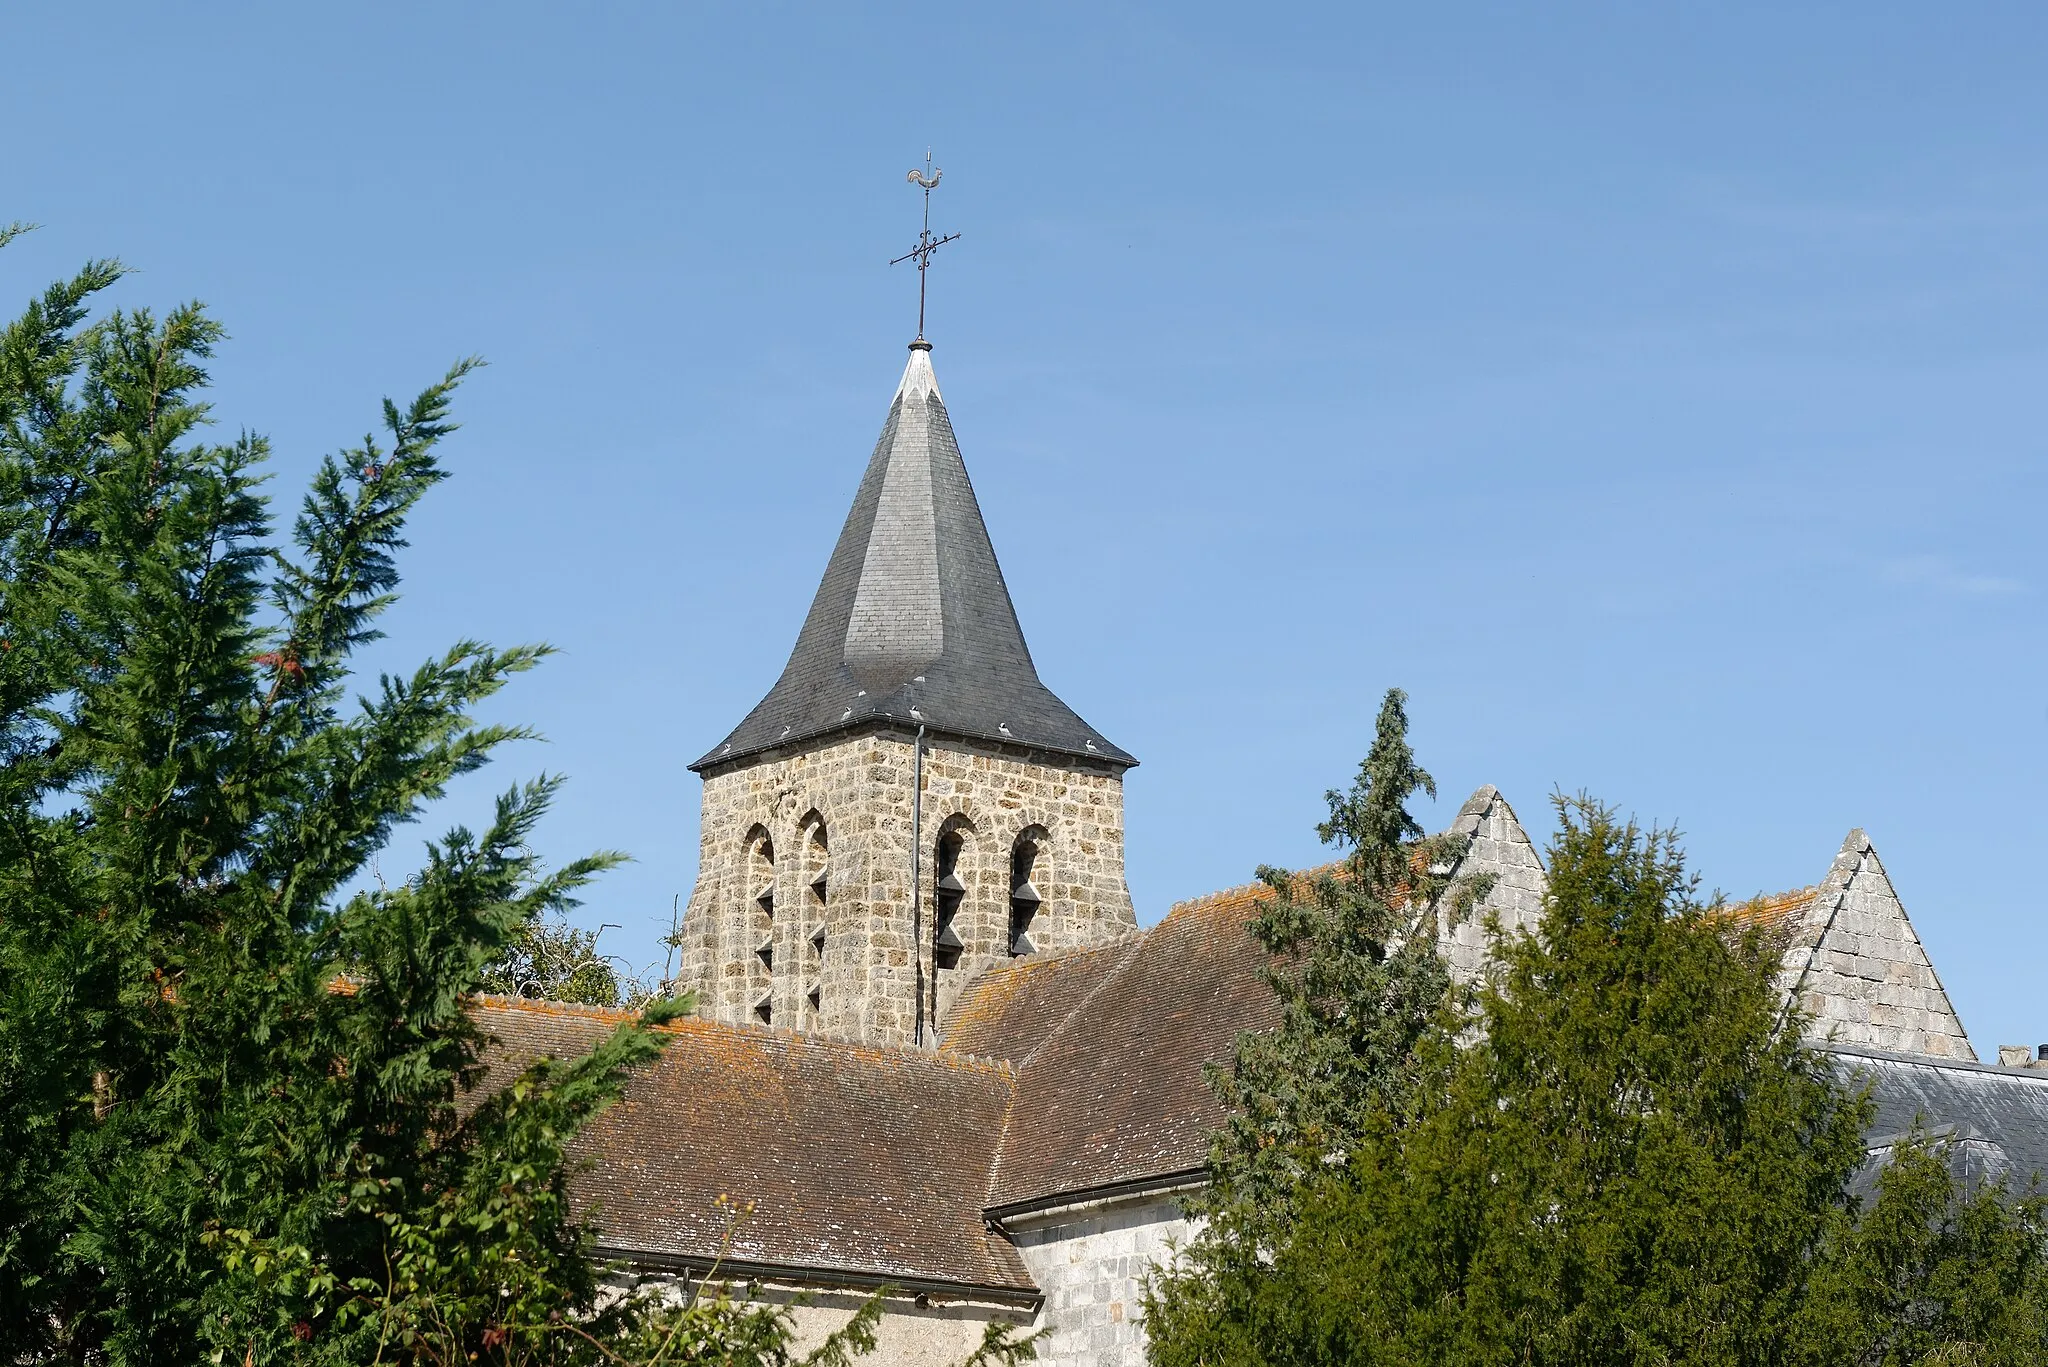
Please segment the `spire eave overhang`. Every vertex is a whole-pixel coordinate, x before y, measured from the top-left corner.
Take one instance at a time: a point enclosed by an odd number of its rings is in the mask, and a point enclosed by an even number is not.
[[[741,746],[729,741],[688,765],[689,770],[703,775],[780,749],[803,748],[836,737],[849,737],[865,732],[895,732],[910,738],[922,725],[929,741],[954,741],[1056,754],[1098,764],[1120,773],[1139,766],[1139,759],[1111,743],[1097,737],[1092,747],[997,732],[980,731],[891,713],[874,712],[800,732],[794,730],[771,741]]]
[[[875,449],[788,663],[777,683],[722,744],[689,767],[698,773],[768,751],[867,725],[918,726],[960,738],[1066,754],[1127,770],[1137,760],[1108,742],[1040,682],[960,453],[930,358],[931,343],[915,339]]]

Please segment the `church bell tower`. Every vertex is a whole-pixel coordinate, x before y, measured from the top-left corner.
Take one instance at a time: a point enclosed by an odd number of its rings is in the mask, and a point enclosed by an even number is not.
[[[1123,868],[1123,773],[1137,761],[1095,731],[1039,681],[960,454],[924,339],[919,336],[793,652],[775,686],[722,743],[691,766],[703,779],[700,873],[683,922],[682,988],[695,990],[704,1016],[889,1044],[933,1043],[962,984],[980,968],[1015,957],[1098,943],[1136,928]]]

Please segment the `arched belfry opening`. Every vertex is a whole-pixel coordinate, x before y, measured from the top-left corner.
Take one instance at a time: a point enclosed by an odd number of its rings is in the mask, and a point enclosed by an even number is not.
[[[961,915],[967,890],[962,874],[962,860],[972,828],[964,819],[956,817],[943,824],[934,849],[933,931],[932,950],[934,968],[939,974],[956,970],[967,947]]]
[[[824,960],[829,940],[831,878],[828,835],[824,819],[814,811],[803,822],[802,916],[796,928],[798,943],[796,952],[802,969],[798,976],[798,1028],[817,1028],[823,1013]]]
[[[1046,831],[1041,827],[1033,826],[1020,833],[1012,847],[1010,863],[1008,935],[1008,952],[1013,958],[1035,953],[1037,946],[1031,932],[1044,900],[1036,880],[1043,877],[1042,861],[1046,843]]]
[[[1123,874],[1123,776],[1136,762],[1048,689],[1034,666],[936,379],[930,341],[915,343],[783,674],[723,741],[690,767],[704,777],[701,874],[683,923],[683,986],[697,989],[700,1009],[727,1022],[811,1030],[882,1044],[930,1043],[930,1027],[977,973],[997,971],[1014,955],[1066,950],[1113,939],[1137,927]]]
[[[942,822],[932,848],[931,898],[932,916],[928,937],[930,972],[930,988],[926,1008],[931,1025],[939,1028],[969,974],[988,960],[989,937],[984,916],[975,909],[975,828],[971,818],[958,813]]]
[[[748,973],[752,1015],[763,1024],[772,1023],[775,962],[775,853],[772,839],[764,826],[755,826],[747,837],[743,892],[746,902],[744,917],[753,958]]]

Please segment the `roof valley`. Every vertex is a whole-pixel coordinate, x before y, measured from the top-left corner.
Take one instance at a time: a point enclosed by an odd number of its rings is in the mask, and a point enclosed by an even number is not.
[[[1015,1078],[989,1170],[984,1197],[985,1206],[992,1207],[996,1204],[1017,1106],[1017,1093],[1026,1068],[1051,1040],[1067,1029],[1109,985],[1127,972],[1139,945],[1150,931],[1142,930],[1111,945],[1092,947],[1096,951],[1113,947],[1121,948],[1117,963],[1092,986],[1053,1027],[1012,1064]]]

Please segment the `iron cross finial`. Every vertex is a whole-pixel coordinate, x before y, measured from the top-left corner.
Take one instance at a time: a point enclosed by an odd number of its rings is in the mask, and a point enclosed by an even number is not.
[[[926,289],[925,274],[932,256],[939,247],[959,238],[958,232],[934,238],[929,225],[930,194],[942,177],[942,171],[933,167],[929,149],[923,173],[914,167],[908,172],[907,180],[921,188],[924,195],[923,227],[916,246],[908,252],[889,262],[891,266],[914,258],[919,274],[919,312],[917,341],[924,341]]]

